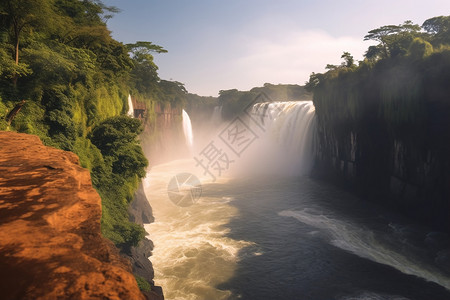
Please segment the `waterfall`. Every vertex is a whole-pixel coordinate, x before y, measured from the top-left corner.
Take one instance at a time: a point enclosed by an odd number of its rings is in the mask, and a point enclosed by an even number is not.
[[[128,99],[128,103],[129,109],[127,113],[128,116],[133,118],[134,116],[134,111],[133,104],[131,99],[131,95],[129,93]]]
[[[220,124],[221,124],[222,120],[222,106],[215,106],[212,114],[210,122],[212,126],[216,126]]]
[[[191,153],[193,152],[193,132],[190,118],[186,111],[183,108],[182,113],[182,118],[183,130],[185,138],[186,144],[188,147],[188,148]]]
[[[313,161],[313,140],[315,128],[315,109],[312,101],[290,101],[288,102],[275,102],[257,103],[251,109],[247,123],[252,134],[256,136],[255,143],[248,149],[237,163],[238,172],[248,175],[253,174],[300,175],[308,173],[312,167]]]

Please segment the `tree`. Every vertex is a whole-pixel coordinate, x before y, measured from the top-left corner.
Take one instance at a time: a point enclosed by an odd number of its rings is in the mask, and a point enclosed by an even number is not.
[[[388,26],[383,26],[379,28],[369,31],[369,33],[364,37],[364,41],[369,40],[374,40],[379,42],[381,46],[381,47],[377,48],[382,51],[384,58],[390,57],[389,56],[388,48],[389,38],[388,40],[389,35],[396,33],[398,33],[399,29],[399,26],[393,25],[386,25]]]
[[[144,41],[138,41],[135,43],[126,44],[126,45],[128,49],[132,54],[132,58],[136,60],[139,60],[146,59],[146,55],[152,55],[150,54],[154,52],[157,53],[165,53],[169,52],[162,47],[163,46],[156,45],[150,42]]]
[[[344,61],[341,65],[345,67],[350,68],[355,66],[354,61],[354,59],[352,55],[348,52],[344,52],[341,57]]]
[[[141,178],[145,176],[145,169],[148,164],[148,162],[144,155],[141,147],[137,138],[142,131],[141,121],[136,119],[130,118],[126,116],[118,116],[107,119],[93,129],[90,140],[101,152],[105,159],[111,161],[113,173],[120,175],[126,178],[137,176]]]
[[[136,88],[138,92],[148,96],[153,93],[155,89],[158,89],[157,84],[159,80],[158,74],[157,72],[158,68],[154,62],[152,53],[166,53],[167,51],[160,46],[153,44],[151,42],[139,41],[132,44],[125,44],[132,58],[134,66],[131,72],[131,84]]]
[[[118,116],[107,119],[93,129],[90,139],[95,146],[105,155],[111,156],[121,147],[126,144],[133,144],[138,145],[137,138],[142,131],[142,125],[140,120],[127,117],[128,116]]]
[[[320,83],[324,80],[324,75],[325,74],[312,72],[310,76],[309,81],[305,82],[305,88],[307,91],[312,92],[314,91],[316,87],[318,87]]]
[[[18,77],[29,73],[25,66],[19,66],[19,57],[20,43],[22,36],[25,32],[29,31],[34,27],[40,27],[48,25],[50,21],[56,19],[57,17],[53,10],[53,0],[3,0],[0,4],[0,13],[5,19],[5,24],[9,29],[9,33],[11,36],[11,41],[13,44],[13,57],[16,68],[13,70],[12,77],[14,85],[16,85]]]
[[[90,54],[91,60],[95,61],[107,78],[124,76],[131,70],[132,62],[125,45],[113,39],[110,32],[107,27],[105,21],[110,18],[112,13],[116,13],[120,10],[114,7],[105,5],[99,0],[74,1],[56,0],[56,6],[58,11],[64,16],[65,25],[56,36],[57,40],[63,44],[74,48],[81,49]]]
[[[356,67],[353,56],[348,52],[343,52],[343,54],[341,56],[342,60],[343,59],[345,60],[339,65],[327,64],[325,67],[326,70],[332,71],[339,70],[345,68],[351,68]]]
[[[339,68],[339,67],[338,65],[328,64],[325,66],[326,71],[327,70],[335,70]]]
[[[186,102],[186,97],[187,91],[184,86],[184,84],[177,81],[171,81],[161,80],[159,84],[159,86],[164,96],[163,95],[164,99],[165,100],[171,103],[172,105],[183,104]]]
[[[440,17],[435,17],[427,20],[423,23],[422,27],[430,36],[431,34],[432,41],[436,46],[440,44],[450,44],[450,16],[438,16]]]
[[[19,77],[28,75],[32,73],[32,71],[27,63],[20,63],[16,64],[8,50],[9,47],[5,47],[5,44],[0,45],[0,46],[0,76],[6,78],[11,79],[14,77]]]
[[[380,59],[383,58],[383,54],[384,50],[382,46],[381,45],[378,45],[374,46],[369,46],[368,50],[366,51],[364,56],[369,60],[371,60],[375,61]]]
[[[366,58],[387,58],[406,54],[410,43],[418,34],[421,28],[417,25],[408,20],[399,25],[387,25],[370,31],[364,38],[364,40],[371,40],[378,41],[380,45],[368,47],[370,48],[366,53]]]
[[[448,32],[450,29],[450,16],[437,16],[439,17],[435,17],[428,19],[423,23],[422,28],[429,33],[435,35],[441,33]]]
[[[433,51],[433,46],[428,42],[420,38],[415,38],[411,44],[409,48],[409,55],[415,59],[422,59],[422,58],[430,55]]]

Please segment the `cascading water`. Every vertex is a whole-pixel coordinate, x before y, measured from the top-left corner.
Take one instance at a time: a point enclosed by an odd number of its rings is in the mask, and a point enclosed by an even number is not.
[[[155,222],[145,226],[155,244],[152,259],[155,271],[155,283],[163,287],[166,298],[178,300],[187,299],[312,299],[316,300],[385,299],[450,299],[450,241],[447,235],[433,232],[407,221],[394,214],[360,201],[336,188],[301,175],[309,172],[313,159],[313,142],[315,127],[315,110],[311,101],[258,103],[249,112],[248,118],[238,118],[239,124],[232,120],[211,137],[220,151],[217,155],[228,154],[230,161],[230,173],[224,173],[213,182],[194,160],[180,160],[153,167],[145,179],[146,194],[153,208]],[[186,207],[176,206],[169,198],[167,191],[169,182],[179,173],[192,173],[201,180],[203,194],[194,204]],[[192,141],[192,131],[187,114],[183,112],[186,141]],[[198,158],[204,152],[211,157],[212,151],[203,150],[192,154]],[[235,154],[227,146],[238,146]],[[247,136],[238,136],[246,128]],[[184,182],[178,182],[185,187],[190,187]],[[211,165],[209,171],[214,171],[215,165]]]
[[[210,122],[212,126],[217,126],[221,124],[222,122],[222,106],[215,106],[211,117],[211,121]]]
[[[306,174],[310,171],[313,161],[313,142],[315,127],[315,109],[312,101],[292,101],[288,102],[281,102],[259,103],[254,105],[250,113],[251,116],[248,121],[249,129],[258,136],[254,145],[244,152],[237,165],[238,174],[251,175],[260,174],[293,175],[301,175]]]
[[[134,109],[131,97],[131,96],[129,93],[128,99],[128,103],[129,109],[127,113],[128,116],[133,117],[134,117]]]
[[[182,113],[182,118],[183,130],[185,138],[186,144],[191,154],[193,152],[194,140],[193,132],[192,127],[191,121],[187,113],[183,108]]]

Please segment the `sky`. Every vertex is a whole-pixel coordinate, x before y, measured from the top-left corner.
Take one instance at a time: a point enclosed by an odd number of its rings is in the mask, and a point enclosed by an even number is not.
[[[344,0],[340,1],[324,0],[189,0],[102,0],[105,5],[118,7],[122,11],[106,22],[115,39],[124,43],[133,43],[137,41],[149,41],[165,48],[169,52],[154,55],[161,79],[183,82],[188,92],[206,96],[217,96],[219,91],[231,89],[247,90],[265,83],[280,84],[304,84],[312,72],[324,72],[326,64],[341,64],[341,56],[344,51],[350,52],[356,60],[361,60],[365,51],[373,42],[363,40],[368,31],[385,25],[400,24],[409,19],[420,26],[426,19],[442,15],[450,15],[450,0],[413,1],[409,0],[384,0],[370,1]]]

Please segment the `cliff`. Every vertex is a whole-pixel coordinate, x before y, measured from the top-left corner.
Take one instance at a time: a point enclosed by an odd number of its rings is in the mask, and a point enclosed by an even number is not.
[[[147,98],[131,96],[132,106],[133,104],[134,117],[140,119],[143,123],[144,131],[140,136],[140,140],[146,157],[149,158],[149,162],[150,166],[165,162],[185,156],[188,150],[184,142],[184,137],[182,125],[182,104],[172,104],[169,102],[159,102]]]
[[[315,162],[315,175],[332,180],[354,191],[363,198],[387,205],[417,220],[441,230],[448,231],[450,227],[450,193],[449,160],[447,154],[443,151],[435,151],[429,148],[418,148],[401,140],[389,139],[387,134],[371,132],[357,132],[351,131],[338,137],[319,122],[316,157]]]
[[[155,286],[154,277],[154,272],[152,264],[149,258],[152,254],[152,251],[154,246],[152,241],[146,238],[142,239],[137,247],[132,247],[123,254],[129,259],[131,264],[133,273],[143,278],[151,285],[151,292],[144,292],[148,299],[160,300],[164,299],[163,291],[160,286]],[[129,219],[133,222],[142,225],[152,223],[154,220],[151,207],[145,193],[142,182],[134,195],[134,198],[129,207]]]
[[[145,299],[138,287],[128,262],[121,257],[112,243],[102,237],[100,233],[101,201],[99,196],[92,186],[89,172],[79,165],[77,156],[72,153],[43,146],[38,137],[10,132],[0,132],[0,284],[1,298],[8,299]]]
[[[450,151],[450,104],[442,104],[437,110],[435,105],[429,105],[424,110],[428,113],[427,123],[424,127],[425,134],[420,134],[412,128],[407,130],[408,138],[395,138],[388,131],[384,122],[374,118],[368,120],[367,125],[356,129],[349,129],[344,123],[331,126],[318,115],[318,128],[316,142],[315,175],[339,183],[352,190],[364,198],[387,205],[417,220],[444,231],[450,231],[450,159],[449,155]]]
[[[332,69],[323,74],[312,74],[307,86],[314,91],[313,101],[315,106],[318,123],[316,170],[323,175],[341,182],[365,198],[391,206],[415,219],[441,230],[450,231],[450,90],[450,51],[446,46],[431,48],[429,53],[414,53],[414,41],[408,53],[398,54],[375,60],[366,59],[357,65],[342,65]],[[413,40],[425,45],[425,41]],[[429,36],[432,43],[433,37]]]

